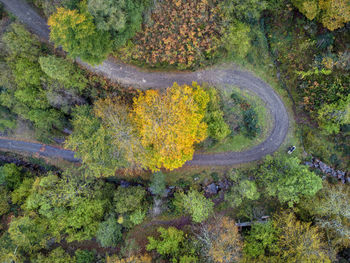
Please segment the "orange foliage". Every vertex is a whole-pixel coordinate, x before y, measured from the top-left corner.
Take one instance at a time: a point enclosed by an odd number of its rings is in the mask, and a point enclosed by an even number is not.
[[[158,7],[152,15],[153,22],[148,25],[145,25],[143,30],[136,36],[135,41],[136,45],[131,55],[131,60],[142,61],[150,66],[168,65],[172,65],[182,69],[195,67],[212,57],[218,47],[218,41],[220,29],[218,22],[219,17],[218,13],[217,0],[169,0],[160,2]],[[126,55],[121,52],[121,56]]]
[[[222,217],[210,223],[207,230],[210,234],[211,238],[211,244],[208,255],[212,258],[214,262],[225,263],[238,262],[241,257],[242,247],[242,243],[241,238],[234,220],[227,217]]]

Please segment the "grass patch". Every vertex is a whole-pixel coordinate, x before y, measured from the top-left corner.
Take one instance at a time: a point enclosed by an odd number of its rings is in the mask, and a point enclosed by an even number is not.
[[[257,96],[251,92],[246,91],[234,86],[223,86],[216,88],[220,91],[222,98],[225,120],[229,125],[233,133],[223,140],[214,144],[214,145],[207,147],[203,151],[206,153],[212,153],[232,151],[242,151],[259,144],[267,138],[272,127],[272,118],[263,101]],[[257,116],[258,121],[257,126],[260,130],[255,137],[248,137],[243,127],[243,110],[241,109],[242,105],[250,105],[251,109],[253,109]],[[242,101],[242,103],[235,103],[230,94],[236,94]]]

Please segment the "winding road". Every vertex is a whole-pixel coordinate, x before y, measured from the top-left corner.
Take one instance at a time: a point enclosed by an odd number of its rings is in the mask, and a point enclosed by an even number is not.
[[[269,85],[249,72],[240,70],[233,65],[222,65],[207,69],[194,72],[175,73],[146,71],[135,67],[118,62],[112,59],[108,59],[98,66],[91,66],[77,59],[77,62],[92,72],[102,75],[114,82],[127,86],[134,86],[142,89],[151,88],[164,89],[170,86],[175,82],[179,84],[191,83],[193,81],[200,83],[205,82],[218,85],[234,85],[246,90],[252,91],[260,97],[265,103],[271,114],[274,124],[267,139],[260,144],[245,151],[239,152],[227,152],[212,154],[195,154],[193,160],[187,162],[187,165],[202,166],[231,165],[250,162],[261,159],[266,155],[275,152],[283,142],[288,132],[289,124],[288,113],[281,99]],[[46,22],[35,10],[22,0],[0,0],[8,11],[18,18],[30,30],[45,41],[49,41],[49,28]],[[61,158],[70,161],[80,161],[74,158],[74,152],[51,146],[44,146],[43,144],[27,142],[0,137],[0,148],[39,154],[46,157],[55,158]]]

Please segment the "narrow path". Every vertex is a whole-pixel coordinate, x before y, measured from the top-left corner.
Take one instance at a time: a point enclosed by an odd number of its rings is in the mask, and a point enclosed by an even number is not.
[[[114,82],[124,85],[128,85],[144,89],[149,88],[164,89],[170,86],[175,82],[179,84],[191,83],[193,81],[200,83],[205,82],[217,85],[234,85],[251,91],[257,94],[265,103],[271,114],[274,121],[274,125],[268,138],[262,143],[246,151],[240,152],[228,152],[213,154],[195,154],[193,160],[187,163],[189,165],[208,166],[223,165],[231,165],[250,162],[261,159],[266,155],[275,152],[283,142],[288,131],[289,125],[288,114],[284,105],[281,99],[269,85],[249,72],[240,70],[233,65],[223,65],[195,72],[176,73],[162,72],[151,72],[118,62],[112,59],[108,59],[98,66],[91,66],[77,59],[77,62],[89,70],[102,75]],[[4,4],[6,9],[14,15],[34,33],[44,40],[48,41],[49,35],[49,29],[45,20],[38,15],[29,5],[22,0],[0,0]],[[40,144],[36,144],[24,142],[14,141],[7,139],[0,139],[0,148],[5,148],[28,152],[37,152],[40,148]],[[46,146],[47,150],[42,151],[39,154],[50,157],[58,157],[68,160],[77,161],[72,157],[73,153],[69,151],[49,146]]]

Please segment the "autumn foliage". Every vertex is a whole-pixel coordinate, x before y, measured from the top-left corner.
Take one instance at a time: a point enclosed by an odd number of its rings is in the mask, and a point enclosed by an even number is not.
[[[168,88],[165,94],[161,94],[156,90],[149,90],[139,95],[134,101],[133,109],[131,115],[134,123],[141,139],[141,144],[146,150],[145,158],[142,161],[143,166],[155,171],[163,167],[170,170],[181,167],[187,161],[192,159],[194,152],[194,144],[203,141],[207,135],[207,126],[203,121],[207,104],[209,100],[209,96],[200,86],[195,83],[190,86],[186,85],[180,86],[175,83],[172,87]]]
[[[135,37],[135,45],[129,59],[137,61],[142,61],[146,64],[152,67],[163,65],[171,65],[181,69],[188,68],[192,68],[202,63],[214,54],[218,46],[218,42],[220,27],[217,22],[218,16],[217,0],[169,0],[167,1],[162,1],[152,15],[152,23],[145,24],[143,30]],[[125,52],[121,52],[120,56],[125,57]]]

